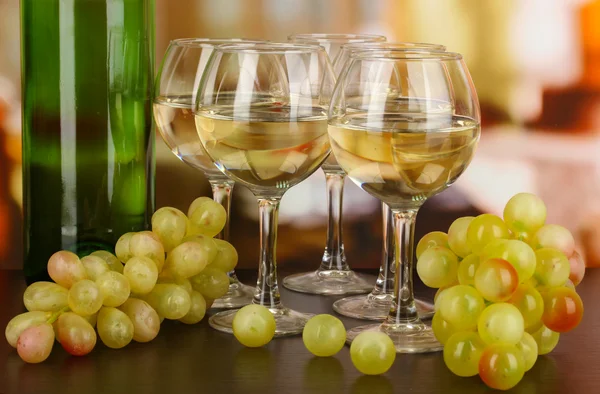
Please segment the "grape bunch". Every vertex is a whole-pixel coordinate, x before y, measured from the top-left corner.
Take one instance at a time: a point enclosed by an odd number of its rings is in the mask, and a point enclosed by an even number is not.
[[[132,341],[149,342],[157,336],[163,319],[176,320],[186,324],[199,323],[214,301],[228,292],[230,282],[227,273],[236,267],[238,255],[234,247],[226,241],[212,238],[223,229],[227,218],[225,208],[205,196],[192,201],[187,215],[177,209],[169,207],[159,208],[152,217],[152,231],[131,232],[121,235],[115,246],[115,254],[101,250],[81,258],[69,251],[59,251],[51,256],[46,267],[53,282],[36,282],[27,287],[22,298],[27,311],[15,317],[7,324],[5,335],[10,345],[16,348],[20,358],[29,363],[40,363],[49,356],[56,339],[69,354],[80,356],[90,353],[96,345],[97,337],[109,348],[120,349]]]
[[[476,217],[462,217],[453,222],[447,233],[433,232],[424,236],[417,245],[417,272],[424,284],[438,290],[435,296],[435,314],[432,321],[432,328],[436,337],[444,346],[443,356],[446,365],[456,375],[466,377],[477,375],[491,388],[505,390],[517,385],[527,371],[533,367],[538,356],[551,352],[558,343],[560,334],[570,331],[580,323],[583,315],[583,304],[575,289],[585,275],[585,263],[575,248],[574,238],[568,230],[558,225],[546,224],[546,207],[543,201],[533,194],[520,193],[510,199],[504,209],[503,218],[487,213]]]

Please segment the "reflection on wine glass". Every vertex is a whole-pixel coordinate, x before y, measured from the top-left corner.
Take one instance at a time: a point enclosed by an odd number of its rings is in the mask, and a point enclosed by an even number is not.
[[[284,286],[291,290],[308,293],[330,295],[355,294],[367,293],[372,287],[370,283],[352,271],[346,260],[342,236],[342,201],[345,175],[331,154],[322,167],[326,177],[328,213],[328,221],[326,247],[319,268],[315,271],[291,275],[283,279]],[[377,35],[335,34],[296,34],[288,37],[289,41],[307,44],[317,44],[322,46],[326,51],[330,59],[335,59],[343,44],[354,43],[383,42],[387,38]]]
[[[209,60],[198,91],[195,113],[197,130],[204,148],[220,170],[231,179],[248,187],[258,199],[260,215],[260,246],[259,275],[253,302],[268,307],[276,319],[276,336],[296,334],[301,332],[306,322],[312,315],[294,311],[283,306],[280,299],[276,269],[276,248],[278,208],[283,194],[291,187],[301,182],[319,168],[330,152],[326,115],[330,97],[335,81],[329,60],[323,48],[315,45],[283,44],[232,44],[220,46]],[[237,310],[220,312],[208,319],[212,327],[225,332],[232,332],[232,322]]]
[[[379,330],[389,334],[399,352],[424,352],[441,350],[442,346],[435,338],[431,329],[419,319],[413,295],[413,244],[415,219],[419,208],[427,198],[444,190],[460,176],[470,163],[480,134],[480,114],[476,93],[466,66],[460,55],[455,53],[399,50],[379,50],[354,53],[341,75],[333,95],[329,112],[329,134],[333,151],[340,166],[357,185],[389,206],[392,212],[394,233],[396,241],[394,290],[390,310],[383,324],[362,326],[348,331],[347,339],[350,343],[358,334],[367,330]]]
[[[261,42],[241,39],[216,39],[190,38],[172,40],[166,52],[157,77],[154,105],[154,117],[159,131],[164,141],[175,155],[186,164],[203,172],[211,185],[214,200],[225,207],[227,214],[227,221],[223,230],[217,237],[225,240],[229,240],[229,231],[231,194],[235,183],[228,178],[217,168],[206,154],[197,133],[192,109],[200,80],[207,62],[215,47],[224,44],[238,42]],[[239,282],[234,270],[228,273],[231,285],[226,295],[214,301],[212,308],[238,308],[251,302],[254,289]]]
[[[333,307],[336,312],[343,315],[359,319],[376,320],[386,320],[391,304],[394,285],[394,259],[395,241],[392,228],[393,220],[388,206],[382,202],[383,234],[382,259],[378,278],[372,291],[367,295],[359,295],[347,297],[334,302]],[[357,43],[343,45],[333,63],[334,72],[339,76],[344,66],[352,54],[372,50],[385,50],[389,49],[398,50],[427,51],[446,51],[445,46],[436,44],[401,42],[403,43],[384,43]],[[434,310],[432,303],[419,299],[415,299],[418,313],[421,318],[429,318],[433,316]]]

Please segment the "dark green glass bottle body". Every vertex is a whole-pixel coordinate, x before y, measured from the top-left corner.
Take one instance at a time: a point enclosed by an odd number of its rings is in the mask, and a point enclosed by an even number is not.
[[[21,0],[23,125],[24,273],[28,282],[47,279],[47,259],[56,251],[63,249],[85,255],[97,249],[112,250],[119,235],[129,231],[138,231],[148,228],[154,207],[154,140],[152,131],[151,102],[154,56],[154,0]]]

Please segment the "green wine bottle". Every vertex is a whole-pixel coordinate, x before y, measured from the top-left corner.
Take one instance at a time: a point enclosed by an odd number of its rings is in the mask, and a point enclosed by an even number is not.
[[[99,249],[112,250],[119,235],[129,231],[138,231],[148,228],[154,207],[154,144],[151,115],[151,97],[154,66],[154,0],[21,0],[23,123],[24,273],[28,282],[47,279],[47,260],[55,252],[62,249],[71,250],[82,256]]]

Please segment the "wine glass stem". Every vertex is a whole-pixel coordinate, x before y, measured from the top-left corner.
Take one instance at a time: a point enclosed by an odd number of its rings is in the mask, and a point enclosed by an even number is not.
[[[393,225],[396,244],[395,253],[395,277],[394,290],[390,312],[384,324],[390,325],[394,325],[410,323],[415,323],[419,321],[418,315],[413,293],[413,253],[414,233],[416,217],[418,209],[409,209],[401,210],[392,208]]]
[[[213,195],[213,200],[223,206],[226,212],[226,221],[223,230],[215,236],[215,238],[229,241],[230,218],[231,204],[231,195],[235,183],[226,181],[210,181]],[[239,281],[234,270],[227,273],[233,284]]]
[[[392,294],[394,289],[395,257],[395,242],[392,212],[386,203],[382,203],[383,235],[383,254],[379,273],[372,295],[388,294]]]
[[[325,250],[319,270],[332,270],[349,271],[350,269],[347,263],[342,239],[342,225],[341,221],[343,198],[343,191],[345,175],[337,173],[326,173],[326,185],[327,191],[328,213],[327,242]]]
[[[278,214],[280,201],[280,197],[274,198],[259,198],[260,246],[260,257],[257,286],[253,300],[253,303],[263,305],[269,308],[278,308],[280,305],[280,296],[278,288],[278,284],[276,266],[276,253]]]

